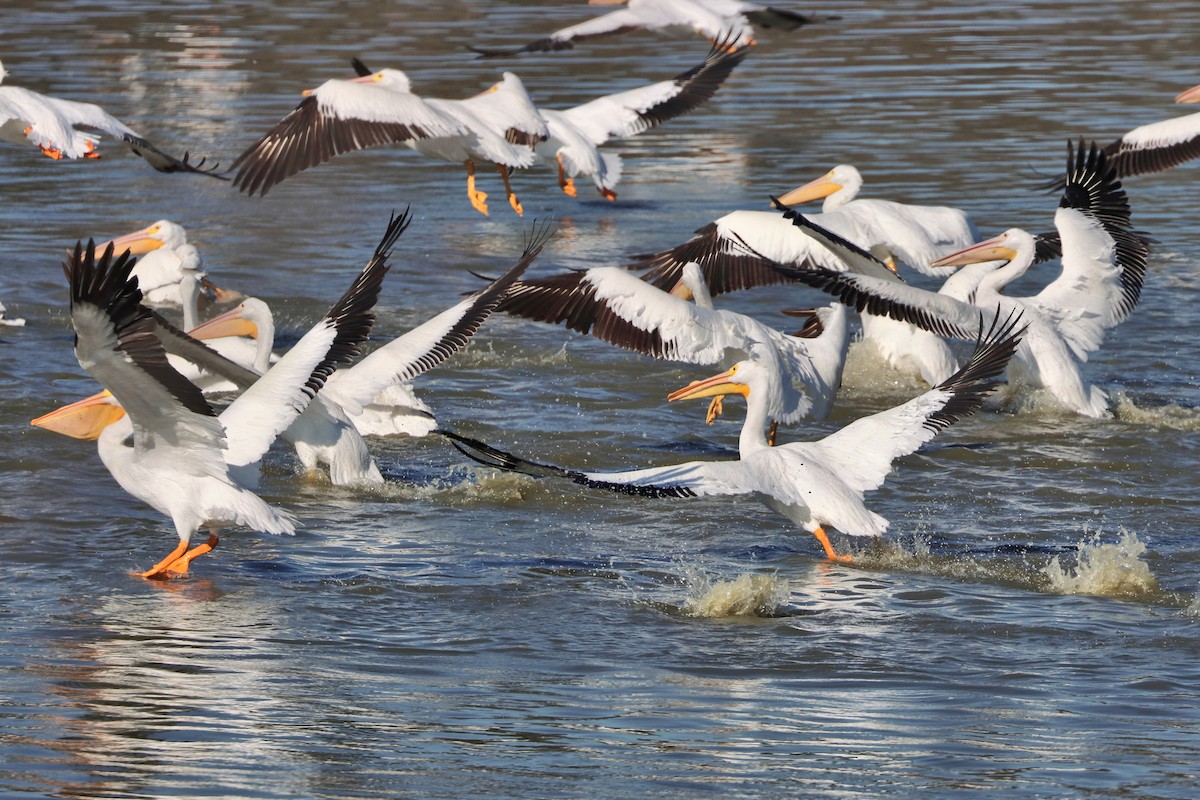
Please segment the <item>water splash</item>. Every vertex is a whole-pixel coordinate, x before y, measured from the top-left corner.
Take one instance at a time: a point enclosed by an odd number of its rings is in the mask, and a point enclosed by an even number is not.
[[[1159,595],[1159,584],[1142,557],[1146,552],[1146,545],[1132,532],[1122,529],[1120,541],[1113,543],[1102,543],[1099,532],[1079,542],[1074,567],[1064,566],[1059,556],[1054,556],[1042,570],[1049,582],[1049,590],[1061,594],[1083,594],[1126,599],[1143,599]]]
[[[1119,393],[1114,397],[1113,408],[1115,416],[1122,421],[1136,424],[1151,425],[1181,431],[1200,431],[1200,409],[1191,408],[1169,403],[1162,406],[1147,408],[1139,408],[1130,397],[1124,393]]]
[[[782,608],[791,594],[788,580],[772,574],[743,573],[734,579],[714,582],[706,575],[690,575],[688,582],[690,595],[685,602],[683,611],[689,616],[701,618],[737,617],[778,617]]]

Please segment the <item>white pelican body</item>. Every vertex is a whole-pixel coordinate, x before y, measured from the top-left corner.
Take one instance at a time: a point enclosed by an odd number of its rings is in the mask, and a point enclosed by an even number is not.
[[[186,230],[176,223],[164,219],[142,229],[118,237],[108,242],[97,245],[97,251],[103,251],[110,242],[118,254],[126,250],[139,257],[133,273],[143,294],[143,301],[150,305],[183,307],[185,326],[193,326],[197,319],[197,304],[202,291],[211,300],[231,299],[237,294],[218,288],[207,279],[198,250],[188,242]],[[184,285],[185,279],[194,279],[197,283],[195,294],[190,296],[192,287]]]
[[[529,241],[520,261],[491,285],[368,354],[354,366],[335,372],[327,378],[319,395],[282,435],[293,445],[304,469],[309,472],[326,465],[333,485],[366,486],[384,481],[363,436],[401,434],[421,437],[436,428],[436,420],[427,405],[413,395],[412,380],[439,365],[467,343],[543,247],[545,239],[537,235]],[[204,337],[240,332],[248,312],[244,303],[192,332]],[[390,223],[388,233],[378,246],[370,264],[385,263],[398,236],[408,227],[408,214]],[[235,374],[227,377],[242,388],[252,384],[256,365],[248,376]],[[266,339],[260,327],[259,347]]]
[[[973,224],[964,212],[950,207],[913,206],[882,200],[853,200],[863,180],[855,168],[843,164],[820,178],[784,196],[779,202],[826,198],[825,211],[808,217],[819,225],[875,254],[881,260],[902,262],[928,275],[948,274],[932,266],[933,260],[974,243],[978,237]],[[673,279],[681,265],[688,260],[698,260],[714,293],[782,282],[784,278],[770,266],[771,262],[800,269],[821,268],[840,271],[847,268],[838,256],[797,229],[777,213],[743,210],[730,213],[697,230],[696,237],[671,250],[639,257],[633,266],[651,267],[651,273],[645,277],[660,286]],[[916,370],[931,387],[945,380],[959,367],[957,358],[941,337],[905,322],[863,312],[863,336],[894,369]],[[886,269],[869,273],[881,278],[896,280]]]
[[[885,304],[890,315],[929,326],[951,335],[968,335],[982,312],[984,320],[1021,313],[1028,326],[1010,373],[1032,385],[1045,387],[1066,407],[1089,417],[1108,416],[1106,394],[1083,379],[1078,365],[1101,345],[1106,331],[1127,317],[1139,298],[1148,246],[1129,226],[1129,209],[1124,192],[1102,153],[1093,145],[1090,152],[1071,153],[1066,192],[1054,220],[1062,242],[1062,274],[1035,297],[1015,298],[1000,293],[1004,286],[1025,272],[1035,260],[1035,237],[1016,228],[940,260],[940,266],[991,262],[990,270],[978,283],[970,301],[860,274],[795,270],[796,279],[822,288],[853,304]],[[788,210],[795,225],[850,259],[870,259],[871,256]]]
[[[554,324],[564,323],[572,329],[646,355],[693,364],[718,364],[736,354],[749,354],[755,347],[771,351],[787,379],[776,383],[769,408],[772,420],[791,424],[807,416],[827,414],[838,389],[848,341],[846,311],[839,303],[820,312],[825,331],[817,340],[792,337],[744,315],[714,307],[699,266],[691,262],[683,267],[678,285],[669,294],[619,268],[604,267],[517,283],[499,309],[508,313]],[[686,302],[688,296],[696,298],[695,304]]]
[[[278,365],[217,416],[197,388],[169,367],[151,312],[142,305],[128,252],[114,258],[111,246],[97,263],[91,245],[85,253],[80,245],[64,266],[71,283],[72,321],[76,331],[76,353],[81,365],[106,387],[106,391],[35,420],[33,424],[80,438],[96,438],[101,459],[123,489],[172,519],[179,539],[179,547],[142,577],[163,578],[187,572],[190,560],[214,548],[220,528],[233,523],[270,533],[293,533],[295,518],[269,506],[242,483],[278,435],[291,424],[339,362],[353,355],[370,330],[373,306],[387,265],[363,273],[320,323],[313,327]],[[188,551],[189,538],[203,525],[212,531],[207,543]]]
[[[879,536],[888,528],[887,520],[864,506],[863,492],[881,487],[896,458],[913,452],[941,430],[977,410],[1016,347],[1015,320],[991,329],[985,342],[981,340],[968,364],[945,383],[900,406],[858,420],[819,441],[770,446],[762,432],[768,412],[760,397],[772,393],[771,384],[780,381],[779,375],[755,359],[739,362],[726,372],[672,393],[670,400],[707,397],[733,393],[745,395],[748,410],[739,443],[739,460],[726,462],[695,461],[676,465],[621,472],[576,472],[535,464],[457,436],[450,437],[467,445],[463,452],[487,465],[539,475],[562,475],[584,485],[652,497],[714,495],[755,496],[818,538],[830,559],[848,561],[834,552],[824,529],[827,525],[853,536]]]
[[[121,141],[158,171],[211,174],[199,168],[203,161],[195,165],[188,163],[188,154],[179,159],[159,149],[140,135],[97,105],[55,98],[17,86],[0,86],[0,139],[15,144],[37,147],[45,155],[53,159],[100,158],[96,145],[102,132]],[[7,72],[0,63],[0,82]]]
[[[411,92],[410,79],[401,70],[389,69],[371,72],[358,60],[353,62],[360,77],[348,80],[332,79],[311,91],[291,113],[235,159],[234,187],[252,194],[265,194],[276,184],[302,170],[321,164],[339,154],[391,143],[405,143],[422,153],[467,165],[469,198],[476,209],[487,215],[486,195],[474,188],[475,159],[495,163],[504,180],[510,203],[519,214],[522,208],[508,185],[508,169],[532,165],[534,158],[532,147],[548,135],[546,124],[530,100],[518,76],[504,72],[503,80],[479,95],[465,100],[424,99]]]
[[[491,49],[472,46],[472,50],[488,57],[513,55],[523,52],[540,52],[570,49],[579,41],[618,34],[634,30],[695,33],[714,42],[728,38],[728,46],[744,47],[755,43],[751,22],[768,28],[775,27],[791,30],[819,20],[796,13],[739,0],[588,0],[593,5],[620,5],[624,7],[584,22],[566,27],[517,49]]]
[[[690,111],[711,98],[746,54],[746,48],[731,49],[723,45],[713,47],[703,63],[668,80],[599,98],[566,110],[540,109],[548,127],[549,138],[537,146],[536,152],[540,161],[557,165],[560,188],[569,195],[575,196],[573,178],[581,174],[592,178],[597,188],[606,199],[615,200],[614,188],[621,176],[622,166],[618,155],[601,151],[599,147],[612,138],[629,137]]]

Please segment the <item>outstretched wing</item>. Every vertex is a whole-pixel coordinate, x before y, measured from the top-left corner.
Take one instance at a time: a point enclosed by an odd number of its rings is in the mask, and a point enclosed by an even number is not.
[[[553,230],[547,227],[532,234],[518,263],[480,292],[439,314],[369,354],[351,369],[341,372],[328,388],[329,395],[352,416],[360,413],[362,408],[387,387],[410,380],[439,365],[466,345],[482,324],[502,301],[512,286],[539,254]]]
[[[252,465],[259,460],[278,436],[301,414],[335,369],[358,355],[374,323],[374,306],[377,301],[383,278],[389,268],[386,256],[372,258],[350,287],[321,320],[315,325],[264,375],[236,399],[220,416],[229,434],[229,444],[226,460],[231,466]],[[398,217],[393,215],[380,247],[387,251],[409,222],[408,211]]]
[[[457,449],[468,457],[486,466],[536,477],[561,477],[582,485],[628,495],[654,498],[752,494],[757,490],[746,483],[739,461],[721,462],[695,462],[623,472],[586,473],[526,460],[473,439],[448,431],[437,431],[452,441]]]
[[[140,452],[162,446],[185,448],[189,451],[189,461],[199,474],[221,475],[226,471],[221,452],[226,438],[220,423],[199,389],[171,367],[156,333],[153,315],[141,304],[142,295],[130,273],[136,261],[127,252],[115,257],[111,244],[98,258],[92,241],[85,247],[80,243],[62,264],[70,285],[71,317],[76,334],[75,351],[79,364],[111,392],[127,413],[134,430],[134,445]]]
[[[367,83],[333,79],[326,82],[307,97],[290,113],[236,159],[232,168],[238,170],[233,181],[235,187],[250,194],[266,194],[272,187],[298,172],[323,163],[340,154],[403,141],[465,134],[466,130],[460,123],[431,107],[417,95],[396,91]]]
[[[1068,142],[1068,167],[1065,190],[1054,220],[1061,239],[1062,274],[1032,299],[1055,320],[1057,327],[1080,358],[1100,347],[1105,330],[1126,319],[1139,300],[1149,249],[1145,239],[1132,228],[1130,207],[1112,164],[1094,143],[1086,149],[1081,141],[1077,150]]]
[[[711,98],[748,53],[748,47],[731,49],[735,36],[731,35],[715,43],[703,63],[668,80],[631,90],[605,96],[563,111],[563,115],[595,145],[601,145],[610,138],[633,136],[661,123],[691,111]]]
[[[1024,330],[1018,315],[1002,320],[994,319],[986,334],[982,331],[983,319],[979,316],[980,331],[972,357],[961,369],[942,383],[921,395],[899,406],[859,419],[808,447],[819,449],[829,466],[846,484],[859,493],[877,488],[882,484],[896,458],[913,452],[948,426],[974,413],[981,407],[984,398],[994,387],[1015,351]]]

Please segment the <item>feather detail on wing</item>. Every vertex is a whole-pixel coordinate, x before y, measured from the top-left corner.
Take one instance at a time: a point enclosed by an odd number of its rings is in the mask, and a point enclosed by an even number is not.
[[[1057,327],[1081,358],[1098,348],[1106,330],[1127,318],[1140,299],[1149,248],[1145,239],[1132,228],[1130,208],[1124,191],[1111,164],[1094,143],[1087,149],[1081,141],[1077,150],[1068,142],[1068,166],[1065,190],[1055,220],[1061,243],[1062,274],[1035,297],[1033,301],[1056,320]]]
[[[519,262],[481,291],[372,352],[352,368],[341,372],[331,381],[327,391],[352,416],[357,414],[382,391],[392,385],[410,380],[439,365],[466,345],[482,324],[504,299],[513,284],[537,257],[554,231],[549,225],[534,231],[527,242]]]
[[[738,461],[722,462],[696,462],[624,472],[602,473],[586,473],[526,460],[478,441],[449,431],[441,430],[440,434],[452,440],[455,447],[466,456],[486,466],[536,477],[562,477],[581,485],[633,496],[653,498],[751,494],[756,490],[743,484]]]
[[[563,111],[563,115],[597,146],[614,137],[629,137],[693,110],[711,98],[747,54],[749,48],[730,49],[738,36],[730,34],[715,42],[703,63],[684,72],[669,80],[606,96]]]
[[[233,402],[220,416],[229,434],[228,463],[234,466],[251,464],[259,460],[274,441],[304,410],[336,367],[358,355],[369,334],[375,318],[373,309],[378,297],[383,278],[389,268],[387,257],[393,244],[407,226],[411,218],[407,210],[398,217],[393,214],[385,234],[375,254],[350,287],[322,319],[314,326],[263,376]]]
[[[301,171],[325,162],[340,154],[403,141],[466,134],[466,127],[432,107],[417,95],[345,80],[330,80],[316,90],[234,161],[233,168],[237,170],[233,183],[241,192],[266,194],[274,185]]]
[[[980,327],[973,356],[961,369],[941,384],[902,405],[857,420],[818,442],[808,445],[819,449],[832,470],[850,487],[859,493],[880,487],[890,470],[894,459],[912,453],[942,430],[979,409],[986,395],[994,388],[1014,353],[1024,331],[1019,315],[1010,315],[1005,321],[995,317],[986,333],[982,330],[983,314],[978,317]]]
[[[134,446],[141,451],[152,449],[157,441],[173,446],[188,446],[205,473],[218,474],[225,471],[220,453],[224,445],[224,431],[200,390],[171,367],[155,331],[155,320],[141,302],[142,295],[130,273],[137,260],[126,253],[114,257],[112,245],[97,259],[93,241],[85,248],[79,243],[62,265],[70,285],[72,323],[76,331],[75,352],[81,366],[109,390],[125,410],[134,429]]]

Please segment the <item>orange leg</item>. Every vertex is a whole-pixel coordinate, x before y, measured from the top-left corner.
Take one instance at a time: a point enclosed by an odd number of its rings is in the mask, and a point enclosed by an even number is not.
[[[186,575],[188,571],[191,560],[212,550],[217,546],[219,540],[216,534],[211,534],[206,542],[184,552],[186,545],[182,541],[173,553],[149,571],[141,573],[141,577],[157,580],[168,580],[174,575]]]
[[[850,555],[838,555],[834,550],[827,535],[824,531],[822,527],[817,527],[813,533],[823,547],[827,558],[831,561],[842,563],[852,563],[853,559]]]
[[[711,425],[720,417],[723,411],[723,395],[716,395],[710,402],[706,415],[706,424]]]
[[[84,157],[91,159],[97,159],[101,158],[101,154],[96,150],[93,142],[87,141],[85,144],[85,150]]]
[[[141,573],[137,573],[139,577],[150,578],[165,570],[168,566],[185,554],[187,547],[187,542],[180,541],[176,548],[165,558],[149,570]]]
[[[501,177],[505,188],[507,198],[514,211],[519,215],[523,215],[523,209],[521,204],[515,194],[512,190],[510,185],[508,169],[504,165],[498,164],[496,166]]]
[[[42,153],[46,156],[55,160],[59,160],[63,157],[61,149],[50,147],[43,145],[38,145]],[[28,126],[23,130],[23,135],[27,136],[31,133],[33,126]]]
[[[489,215],[486,203],[487,194],[475,189],[475,166],[471,160],[467,160],[465,163],[467,170],[467,186],[468,196],[473,207],[485,216]]]
[[[615,192],[609,189],[605,188],[601,188],[599,191],[605,199],[615,202],[617,196]]]
[[[577,194],[573,179],[567,175],[562,160],[561,155],[556,155],[556,159],[558,171],[558,183],[563,192],[567,195],[575,198]]]

